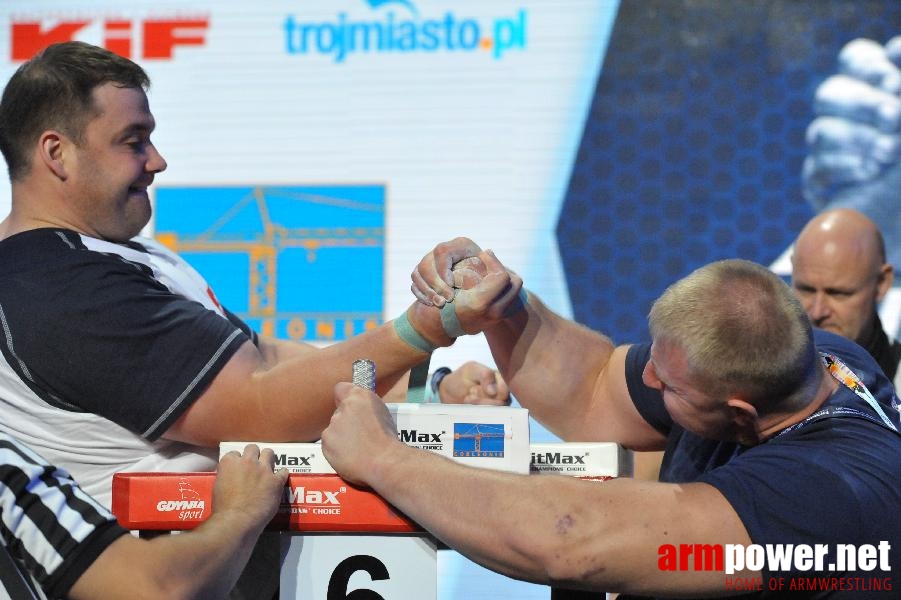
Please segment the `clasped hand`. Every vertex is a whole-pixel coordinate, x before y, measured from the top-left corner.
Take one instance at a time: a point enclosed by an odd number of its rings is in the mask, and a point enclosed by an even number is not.
[[[439,244],[421,260],[412,274],[412,291],[420,303],[440,309],[451,301],[461,326],[466,333],[477,333],[487,329],[504,319],[518,301],[523,282],[521,278],[502,264],[491,250],[483,250],[474,242],[467,238],[461,237]]]

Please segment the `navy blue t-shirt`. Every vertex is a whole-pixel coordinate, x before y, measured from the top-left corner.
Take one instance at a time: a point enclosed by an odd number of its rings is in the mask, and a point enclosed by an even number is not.
[[[901,451],[901,415],[893,387],[872,358],[861,347],[837,335],[817,330],[814,337],[820,354],[835,357],[857,376],[877,407],[870,405],[863,390],[859,394],[842,384],[812,418],[756,446],[747,447],[734,443],[706,440],[680,427],[668,415],[659,392],[645,386],[640,377],[650,355],[650,344],[631,346],[626,360],[626,375],[630,393],[637,409],[649,423],[667,436],[667,446],[659,480],[672,483],[705,482],[717,488],[737,511],[754,544],[827,545],[823,571],[763,567],[764,590],[771,585],[812,585],[828,589],[816,591],[791,591],[792,597],[815,598],[888,598],[901,596],[892,573],[901,567],[901,488],[898,478]],[[842,544],[878,546],[883,540],[889,544],[887,571],[883,562],[874,569],[829,570],[829,564],[836,564],[835,550]],[[778,597],[779,593],[765,591],[753,597]]]

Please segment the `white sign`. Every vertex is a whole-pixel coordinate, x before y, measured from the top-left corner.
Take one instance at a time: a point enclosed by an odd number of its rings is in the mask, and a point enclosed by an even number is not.
[[[365,598],[369,600],[437,600],[437,542],[428,535],[282,534],[282,561],[280,583],[280,599],[285,600],[344,600],[350,598]]]

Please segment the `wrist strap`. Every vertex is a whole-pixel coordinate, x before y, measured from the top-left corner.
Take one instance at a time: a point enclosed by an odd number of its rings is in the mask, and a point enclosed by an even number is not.
[[[445,303],[440,310],[440,314],[442,326],[446,334],[454,339],[467,334],[463,329],[457,316],[455,308],[455,304],[452,300]]]
[[[425,391],[423,402],[428,403],[441,403],[439,390],[439,386],[443,378],[453,371],[447,367],[440,367],[434,371],[429,379],[428,385]]]
[[[415,330],[409,320],[406,311],[392,322],[395,330],[402,341],[415,349],[428,354],[432,353],[438,346],[432,344]]]
[[[430,386],[428,383],[428,374],[430,357],[428,357],[410,370],[407,394],[406,399],[406,403],[426,403],[431,402],[429,392]]]
[[[446,334],[451,338],[455,339],[467,334],[460,322],[455,309],[455,302],[452,300],[445,303],[440,310],[440,314],[442,326]],[[512,302],[507,308],[504,314],[504,318],[508,318],[524,310],[528,302],[528,293],[524,287],[520,289],[517,299]]]

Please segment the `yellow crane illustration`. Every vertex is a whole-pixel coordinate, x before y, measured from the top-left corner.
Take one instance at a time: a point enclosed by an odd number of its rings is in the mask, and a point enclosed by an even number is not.
[[[266,198],[280,197],[307,203],[324,204],[366,211],[383,211],[382,207],[355,201],[351,199],[297,192],[285,189],[257,186],[232,206],[204,231],[193,236],[169,231],[160,231],[155,234],[156,239],[175,252],[234,253],[247,253],[249,260],[249,315],[261,320],[261,334],[274,337],[276,324],[278,257],[281,251],[288,248],[303,248],[307,250],[307,260],[314,261],[318,250],[325,248],[350,247],[384,247],[384,227],[323,227],[289,228],[272,220]],[[258,232],[225,233],[221,229],[253,202],[260,218],[261,227]]]
[[[454,432],[454,439],[474,439],[474,452],[477,454],[481,453],[481,445],[482,439],[501,438],[505,437],[502,425],[472,424],[471,428],[465,432]],[[483,432],[482,427],[488,428]]]

